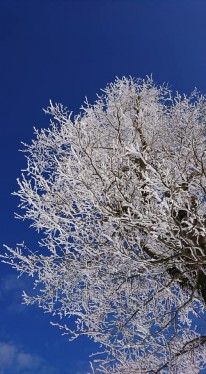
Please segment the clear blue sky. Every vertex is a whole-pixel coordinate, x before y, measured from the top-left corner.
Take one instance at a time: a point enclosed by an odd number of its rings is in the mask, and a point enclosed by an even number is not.
[[[37,234],[28,228],[28,224],[13,219],[18,200],[9,194],[17,188],[16,180],[25,164],[23,154],[18,151],[21,141],[29,142],[33,135],[33,125],[39,128],[48,126],[48,118],[43,115],[42,108],[47,106],[49,99],[62,103],[77,114],[85,96],[92,102],[97,92],[116,77],[126,76],[141,77],[152,74],[156,83],[168,82],[173,90],[189,93],[195,86],[206,94],[206,0],[40,0],[0,0],[0,98],[1,140],[0,153],[1,172],[0,195],[1,221],[1,251],[4,243],[12,246],[24,240],[29,247],[36,248]],[[86,374],[88,367],[88,356],[92,349],[92,343],[84,339],[69,344],[66,338],[61,336],[59,330],[49,325],[50,318],[35,307],[26,307],[21,305],[21,290],[32,287],[27,279],[16,280],[16,274],[4,264],[0,264],[0,373],[5,374]]]

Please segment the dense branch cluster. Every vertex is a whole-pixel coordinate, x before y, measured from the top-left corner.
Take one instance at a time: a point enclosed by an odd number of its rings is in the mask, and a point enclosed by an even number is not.
[[[156,87],[151,78],[140,80],[123,78],[108,86],[93,106],[86,102],[81,114],[72,119],[71,114],[60,104],[50,105],[45,112],[52,116],[50,129],[35,131],[36,139],[29,145],[24,145],[27,156],[27,168],[18,181],[19,191],[14,193],[20,197],[23,214],[17,217],[32,221],[32,225],[41,235],[39,251],[28,251],[23,245],[13,249],[8,247],[3,259],[19,271],[34,276],[35,296],[23,295],[27,304],[36,302],[46,311],[60,317],[63,322],[59,327],[73,339],[84,333],[102,345],[103,356],[98,365],[94,363],[95,370],[105,373],[198,373],[206,361],[206,331],[203,326],[206,303],[206,123],[206,98],[195,91],[188,97],[177,93],[174,98],[166,86]],[[196,328],[201,320],[202,332]],[[72,315],[75,319],[75,324],[69,322]]]

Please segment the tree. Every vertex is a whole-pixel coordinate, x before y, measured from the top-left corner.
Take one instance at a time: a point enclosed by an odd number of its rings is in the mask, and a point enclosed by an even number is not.
[[[122,78],[107,86],[93,106],[86,102],[80,114],[72,119],[72,115],[60,104],[51,105],[44,111],[53,117],[48,130],[35,131],[36,139],[29,145],[25,145],[27,168],[18,181],[19,189],[15,194],[20,197],[20,206],[24,213],[16,218],[28,219],[41,235],[39,251],[30,251],[23,245],[13,249],[8,247],[2,259],[19,271],[34,277],[35,296],[24,295],[24,302],[28,304],[36,303],[46,311],[60,317],[62,323],[57,325],[73,339],[84,333],[101,345],[103,354],[96,369],[103,373],[199,373],[206,363],[206,334],[205,327],[206,289],[206,127],[206,98],[195,90],[190,97],[177,93],[174,97],[167,86],[156,87],[151,78],[137,80]],[[70,322],[70,317],[74,317],[76,323]]]

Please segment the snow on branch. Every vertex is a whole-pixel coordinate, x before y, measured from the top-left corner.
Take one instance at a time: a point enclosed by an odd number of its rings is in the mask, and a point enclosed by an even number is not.
[[[206,332],[197,329],[200,324],[204,325],[206,302],[206,99],[195,90],[189,97],[177,93],[174,97],[166,86],[157,87],[150,77],[144,80],[122,77],[106,87],[93,106],[86,101],[81,113],[72,120],[71,114],[60,104],[51,104],[44,112],[53,117],[48,129],[35,132],[35,138],[30,145],[25,145],[27,167],[18,180],[19,190],[15,193],[19,198],[21,211],[16,218],[27,219],[40,234],[40,243],[38,252],[28,251],[25,247],[14,249],[6,247],[6,254],[1,255],[2,259],[21,272],[33,276],[35,291],[31,296],[24,294],[24,300],[27,304],[36,303],[47,312],[53,313],[54,322],[72,339],[85,334],[101,345],[103,355],[91,364],[92,371],[107,373],[197,373],[206,365]]]

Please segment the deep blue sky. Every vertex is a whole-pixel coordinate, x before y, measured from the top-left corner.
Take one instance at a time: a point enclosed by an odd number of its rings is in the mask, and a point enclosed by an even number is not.
[[[49,99],[62,103],[77,114],[86,95],[91,102],[98,91],[117,77],[125,76],[142,77],[152,74],[156,83],[168,82],[172,89],[188,93],[195,87],[206,94],[206,0],[40,0],[0,0],[0,107],[1,129],[0,163],[1,171],[0,196],[1,220],[1,251],[4,243],[12,246],[24,240],[28,246],[35,247],[36,233],[29,229],[28,224],[13,219],[18,200],[9,194],[17,188],[16,180],[25,164],[23,154],[18,151],[21,141],[29,142],[32,138],[34,125],[39,128],[48,126],[48,118],[42,113],[42,108],[47,106]],[[25,279],[16,282],[16,274],[4,264],[0,264],[0,374],[86,374],[88,367],[88,355],[93,349],[86,339],[67,344],[66,337],[61,337],[60,332],[48,323],[49,317],[34,307],[21,306],[21,290],[30,288],[30,283]]]

